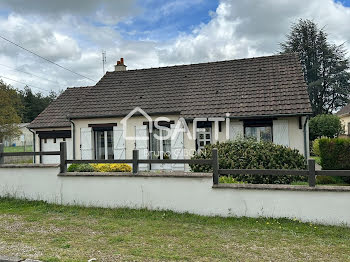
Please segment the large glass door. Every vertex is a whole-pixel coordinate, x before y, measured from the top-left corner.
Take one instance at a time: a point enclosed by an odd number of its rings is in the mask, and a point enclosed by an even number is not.
[[[153,129],[153,131],[151,134],[150,145],[150,149],[151,159],[170,159],[171,153],[171,139],[165,139],[168,134],[167,130],[157,129]],[[152,164],[150,169],[157,170],[171,169],[171,164]]]
[[[113,131],[95,131],[95,155],[96,159],[113,159],[114,157],[113,144]]]

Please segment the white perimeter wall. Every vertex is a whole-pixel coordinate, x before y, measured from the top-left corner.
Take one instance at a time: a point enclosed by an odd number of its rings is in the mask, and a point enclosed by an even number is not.
[[[263,217],[279,217],[296,218],[306,222],[341,225],[345,224],[350,225],[350,211],[348,207],[350,199],[350,192],[270,190],[219,188],[212,188],[212,177],[193,178],[185,177],[166,177],[158,175],[157,177],[111,176],[57,176],[59,167],[42,167],[40,168],[0,168],[0,196],[8,196],[38,200],[44,200],[52,203],[65,204],[75,204],[87,206],[110,207],[146,208],[154,210],[172,210],[178,212],[186,212],[203,215]]]

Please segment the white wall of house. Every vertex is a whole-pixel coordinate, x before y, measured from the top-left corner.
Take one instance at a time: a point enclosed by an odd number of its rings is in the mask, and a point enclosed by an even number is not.
[[[299,128],[299,121],[298,117],[286,117],[284,118],[278,118],[273,121],[273,139],[292,148],[299,150],[301,154],[304,154],[304,127],[305,117],[302,117],[302,129]],[[85,119],[78,119],[74,120],[75,126],[75,155],[76,159],[82,159],[82,150],[85,150],[81,136],[82,130],[86,131],[90,124],[99,124],[116,123],[118,128],[122,128],[121,118],[107,118]],[[142,116],[132,116],[127,123],[127,130],[126,135],[129,137],[134,137],[136,128],[144,126],[143,123],[148,120]],[[229,135],[230,139],[236,139],[244,135],[243,121],[232,119],[231,118],[229,126]],[[190,158],[192,154],[196,149],[196,137],[190,137],[186,134],[184,134],[183,140],[184,150],[185,148],[184,158]],[[134,140],[125,140],[125,152],[124,156],[128,159],[132,158],[132,151],[137,146]],[[221,132],[218,133],[218,139],[216,140],[212,130],[212,143],[221,142],[226,140],[226,126],[225,122],[222,122],[221,127]],[[161,117],[165,117],[175,122],[175,125],[179,119],[179,115],[165,115]],[[69,145],[70,139],[68,142],[68,157],[72,158],[72,145]],[[91,156],[94,156],[93,147],[94,147],[93,134],[91,134]],[[43,157],[44,160],[48,159],[49,161],[42,163],[53,163],[55,162],[50,160],[56,157]],[[188,125],[192,135],[193,125],[191,121]],[[52,149],[57,150],[59,149],[59,143],[57,143],[57,149],[53,148],[56,145],[52,145]],[[37,137],[37,150],[39,147],[39,140]],[[40,129],[43,131],[48,131],[51,129]],[[158,116],[152,116],[153,121]],[[46,149],[47,145],[44,145],[44,150],[50,151]],[[308,139],[308,124],[307,127],[306,125]],[[58,131],[62,129],[54,129]]]
[[[32,146],[33,144],[33,134],[27,129],[27,125],[29,125],[29,123],[22,123],[18,125],[21,133],[19,136],[10,138],[6,138],[3,142],[5,146],[13,146],[14,143],[17,146]]]
[[[171,210],[177,212],[187,212],[201,215],[214,216],[234,216],[288,218],[300,220],[306,222],[340,225],[346,224],[350,226],[350,208],[343,208],[349,205],[350,191],[339,192],[335,191],[309,191],[285,189],[281,190],[265,189],[266,190],[229,188],[212,188],[212,176],[191,177],[187,174],[181,177],[165,177],[160,174],[150,177],[147,173],[136,176],[126,172],[122,175],[110,174],[103,176],[57,176],[59,167],[43,167],[39,168],[17,167],[8,168],[0,167],[0,197],[7,196],[37,200],[43,200],[51,203],[103,207],[114,207],[145,208],[153,210]]]
[[[60,149],[60,144],[63,140],[62,138],[58,138],[56,139],[56,143],[53,142],[55,141],[51,138],[47,139],[47,143],[44,143],[44,140],[41,141],[42,151],[59,151]],[[42,156],[42,163],[45,164],[54,164],[59,163],[60,156],[59,158],[58,154],[57,156]],[[71,159],[73,158],[73,140],[72,138],[68,138],[66,139],[67,145],[67,157]],[[52,131],[69,130],[69,128],[65,127],[67,128],[53,128],[55,129],[49,128],[33,129],[34,132],[41,131]],[[40,146],[40,139],[38,135],[39,134],[36,134],[35,139],[35,148],[36,152],[39,152]],[[36,163],[40,163],[40,158],[38,155],[36,158]]]
[[[345,130],[345,133],[346,135],[350,135],[350,129],[349,131],[350,121],[350,113],[349,115],[345,115],[340,117],[341,121],[344,126]]]

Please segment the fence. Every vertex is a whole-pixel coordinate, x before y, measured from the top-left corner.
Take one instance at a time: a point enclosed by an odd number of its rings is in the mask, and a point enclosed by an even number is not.
[[[62,149],[62,147],[60,151],[55,151],[37,152],[4,152],[4,144],[1,144],[0,142],[0,165],[5,163],[5,157],[16,157],[27,156],[31,156],[36,157],[34,156],[51,155],[61,155]],[[65,148],[65,145],[64,146]]]
[[[284,175],[307,176],[309,185],[311,187],[316,187],[316,176],[320,175],[325,176],[350,176],[350,170],[315,170],[315,160],[311,159],[308,160],[307,170],[267,169],[219,169],[219,161],[217,149],[212,149],[212,159],[139,159],[139,154],[138,150],[133,150],[133,155],[132,159],[106,160],[71,160],[67,159],[67,150],[65,142],[60,142],[60,151],[40,152],[28,152],[6,153],[3,152],[3,145],[0,143],[0,164],[4,163],[3,159],[7,156],[11,156],[30,155],[34,156],[47,155],[60,155],[60,173],[67,173],[67,164],[71,164],[76,163],[76,164],[89,163],[127,163],[132,164],[132,172],[136,174],[139,170],[139,164],[192,164],[211,165],[213,173],[213,184],[215,185],[219,184],[219,176],[224,175],[244,174],[251,175]]]

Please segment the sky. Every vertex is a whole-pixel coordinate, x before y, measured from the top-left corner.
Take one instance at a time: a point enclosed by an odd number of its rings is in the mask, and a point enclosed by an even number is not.
[[[284,41],[291,25],[301,19],[311,19],[328,32],[330,41],[335,44],[343,44],[350,51],[350,0],[263,0],[150,0],[101,0],[69,0],[52,1],[32,0],[0,0],[0,36],[8,39],[31,51],[83,76],[80,76],[56,66],[0,38],[0,78],[5,82],[21,90],[27,84],[36,92],[48,94],[50,90],[59,91],[68,87],[94,85],[103,75],[102,62],[102,50],[106,51],[106,71],[113,71],[113,65],[123,56],[128,70],[155,67],[235,59],[277,54],[280,50],[280,43]]]

